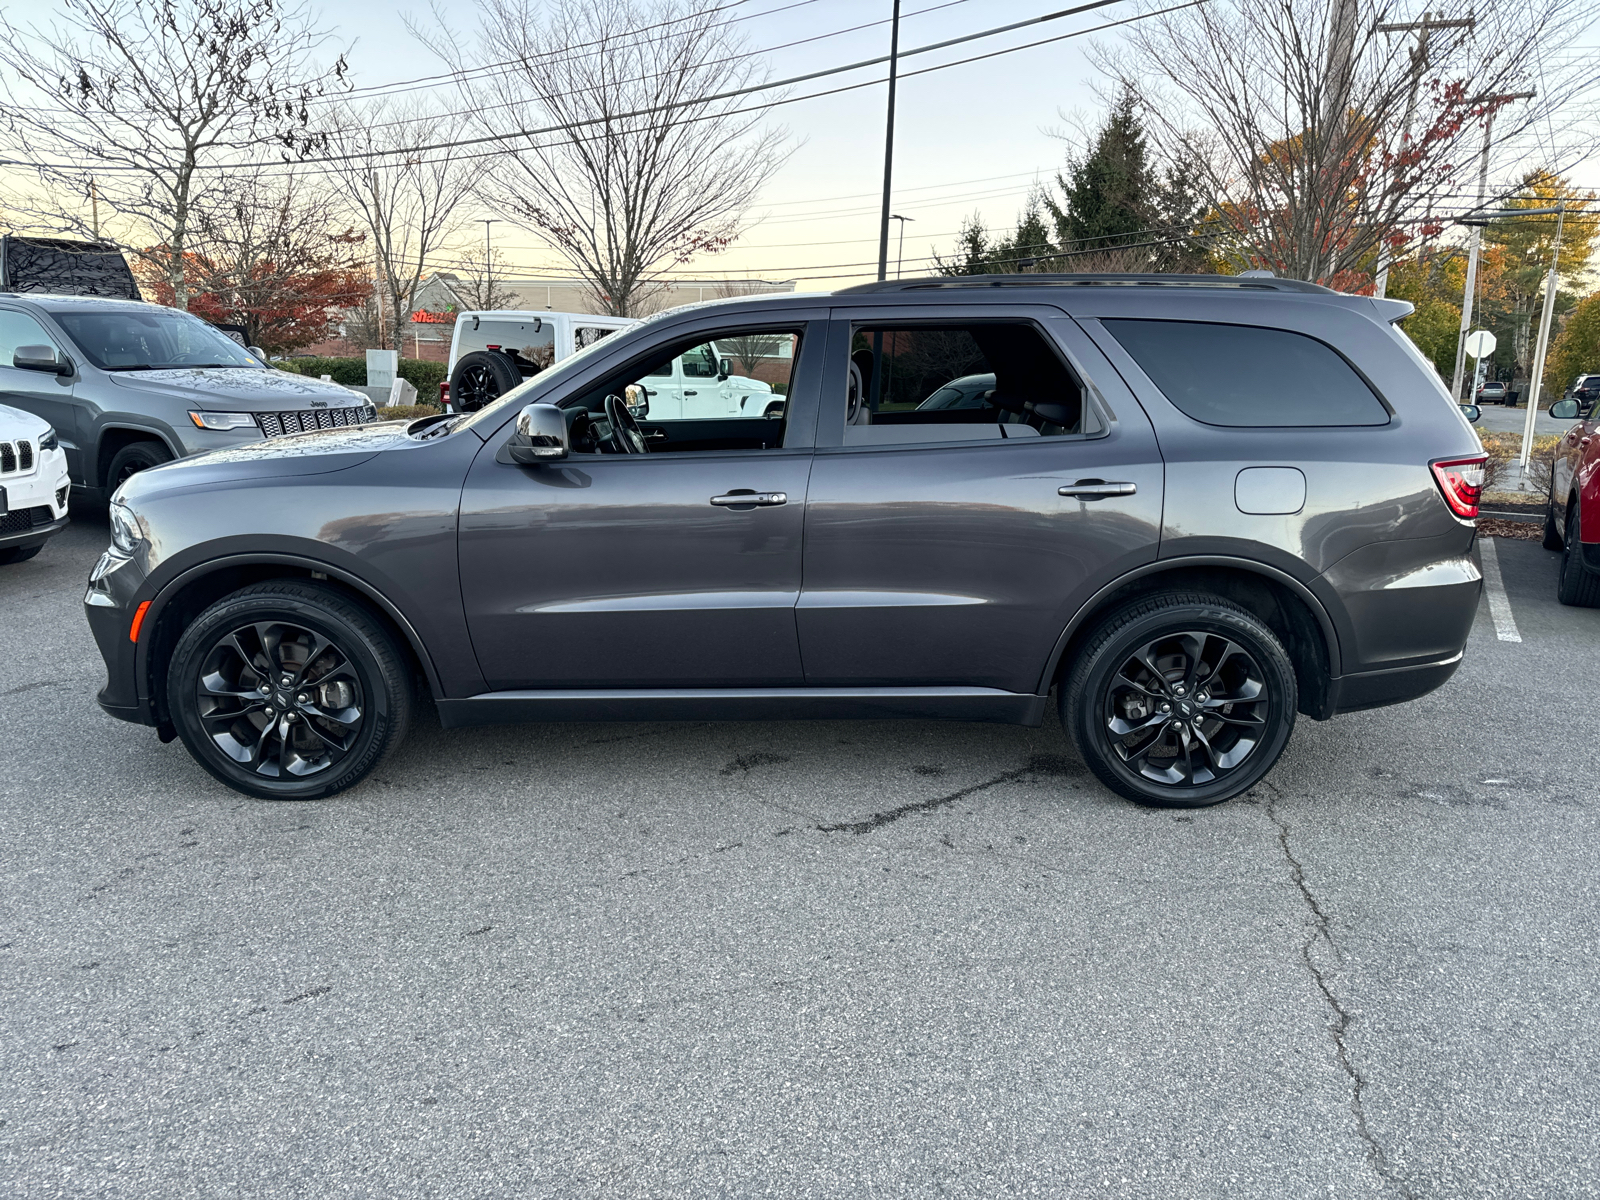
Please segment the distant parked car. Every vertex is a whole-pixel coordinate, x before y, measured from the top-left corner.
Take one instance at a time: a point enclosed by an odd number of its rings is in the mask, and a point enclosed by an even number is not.
[[[446,385],[441,388],[441,401],[458,412],[476,411],[528,378],[613,334],[637,323],[635,319],[549,311],[494,310],[459,312],[453,332]]]
[[[28,412],[0,403],[0,565],[25,561],[37,555],[48,539],[68,524],[69,484],[66,461],[55,432],[47,422]]]
[[[1509,393],[1506,383],[1496,381],[1488,381],[1479,387],[1476,398],[1479,405],[1493,403],[1506,404]]]
[[[263,359],[205,322],[185,312],[150,304],[104,297],[32,293],[0,293],[0,391],[6,403],[47,421],[58,436],[73,483],[92,499],[108,498],[133,473],[177,458],[290,433],[355,425],[377,417],[367,398],[344,387],[273,369]]]
[[[1552,465],[1550,490],[1547,502],[1543,543],[1546,548],[1564,552],[1556,591],[1561,604],[1600,608],[1600,436],[1595,405],[1591,401],[1586,409],[1577,398],[1567,397],[1553,404],[1549,414],[1555,419],[1578,420],[1560,439]]]
[[[1566,394],[1566,398],[1578,400],[1580,416],[1587,416],[1594,408],[1596,401],[1600,399],[1600,373],[1586,373],[1578,376]]]

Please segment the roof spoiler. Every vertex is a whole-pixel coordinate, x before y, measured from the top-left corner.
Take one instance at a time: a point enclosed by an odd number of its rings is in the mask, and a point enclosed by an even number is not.
[[[1415,310],[1415,305],[1408,301],[1383,298],[1372,298],[1372,302],[1378,313],[1387,323],[1394,324],[1411,315]]]

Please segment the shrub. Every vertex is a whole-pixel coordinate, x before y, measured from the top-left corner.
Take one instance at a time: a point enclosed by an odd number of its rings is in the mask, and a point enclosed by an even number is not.
[[[364,357],[336,357],[312,356],[279,361],[273,365],[288,372],[318,378],[324,374],[330,375],[333,382],[348,386],[361,386],[366,384],[366,362]],[[414,385],[420,398],[437,397],[439,385],[447,376],[446,364],[423,360],[401,358],[399,365],[399,375]]]
[[[436,415],[443,411],[437,404],[418,404],[410,406],[398,406],[379,408],[377,412],[379,421],[410,421],[422,417]]]
[[[1521,434],[1485,432],[1479,435],[1488,456],[1485,468],[1484,491],[1499,491],[1521,453]],[[1542,492],[1548,489],[1554,456],[1560,440],[1558,435],[1535,435],[1526,481]]]

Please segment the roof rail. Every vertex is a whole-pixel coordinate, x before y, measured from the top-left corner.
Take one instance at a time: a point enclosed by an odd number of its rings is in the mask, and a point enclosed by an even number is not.
[[[946,288],[1072,286],[1096,285],[1185,287],[1223,287],[1325,294],[1335,294],[1332,289],[1305,281],[1261,275],[1231,276],[1227,275],[1131,273],[1015,273],[1011,274],[932,277],[872,282],[839,289],[835,295],[865,294]]]

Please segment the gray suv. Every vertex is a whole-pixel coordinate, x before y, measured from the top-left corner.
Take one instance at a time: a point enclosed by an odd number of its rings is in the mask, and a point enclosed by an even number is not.
[[[1054,707],[1088,765],[1111,790],[1142,802],[1199,807],[1242,793],[1272,768],[1301,713],[1313,719],[1410,700],[1444,683],[1458,667],[1481,593],[1473,526],[1485,454],[1437,375],[1397,327],[1411,306],[1260,277],[1019,276],[888,282],[823,295],[746,298],[673,309],[584,349],[474,413],[286,438],[145,471],[125,483],[111,508],[113,544],[93,571],[85,607],[110,675],[99,701],[111,715],[156,727],[225,784],[263,798],[323,797],[359,781],[401,740],[423,687],[446,727],[533,720],[825,718],[946,718],[1038,725]],[[673,357],[752,336],[767,342],[789,402],[784,415],[653,420],[638,400]],[[981,406],[925,407],[943,386],[989,376]]]
[[[34,413],[52,425],[66,454],[72,484],[90,499],[102,499],[135,472],[180,457],[309,429],[341,427],[373,419],[376,411],[363,396],[340,386],[278,371],[207,323],[187,313],[141,302],[90,296],[0,293],[0,402]]]

